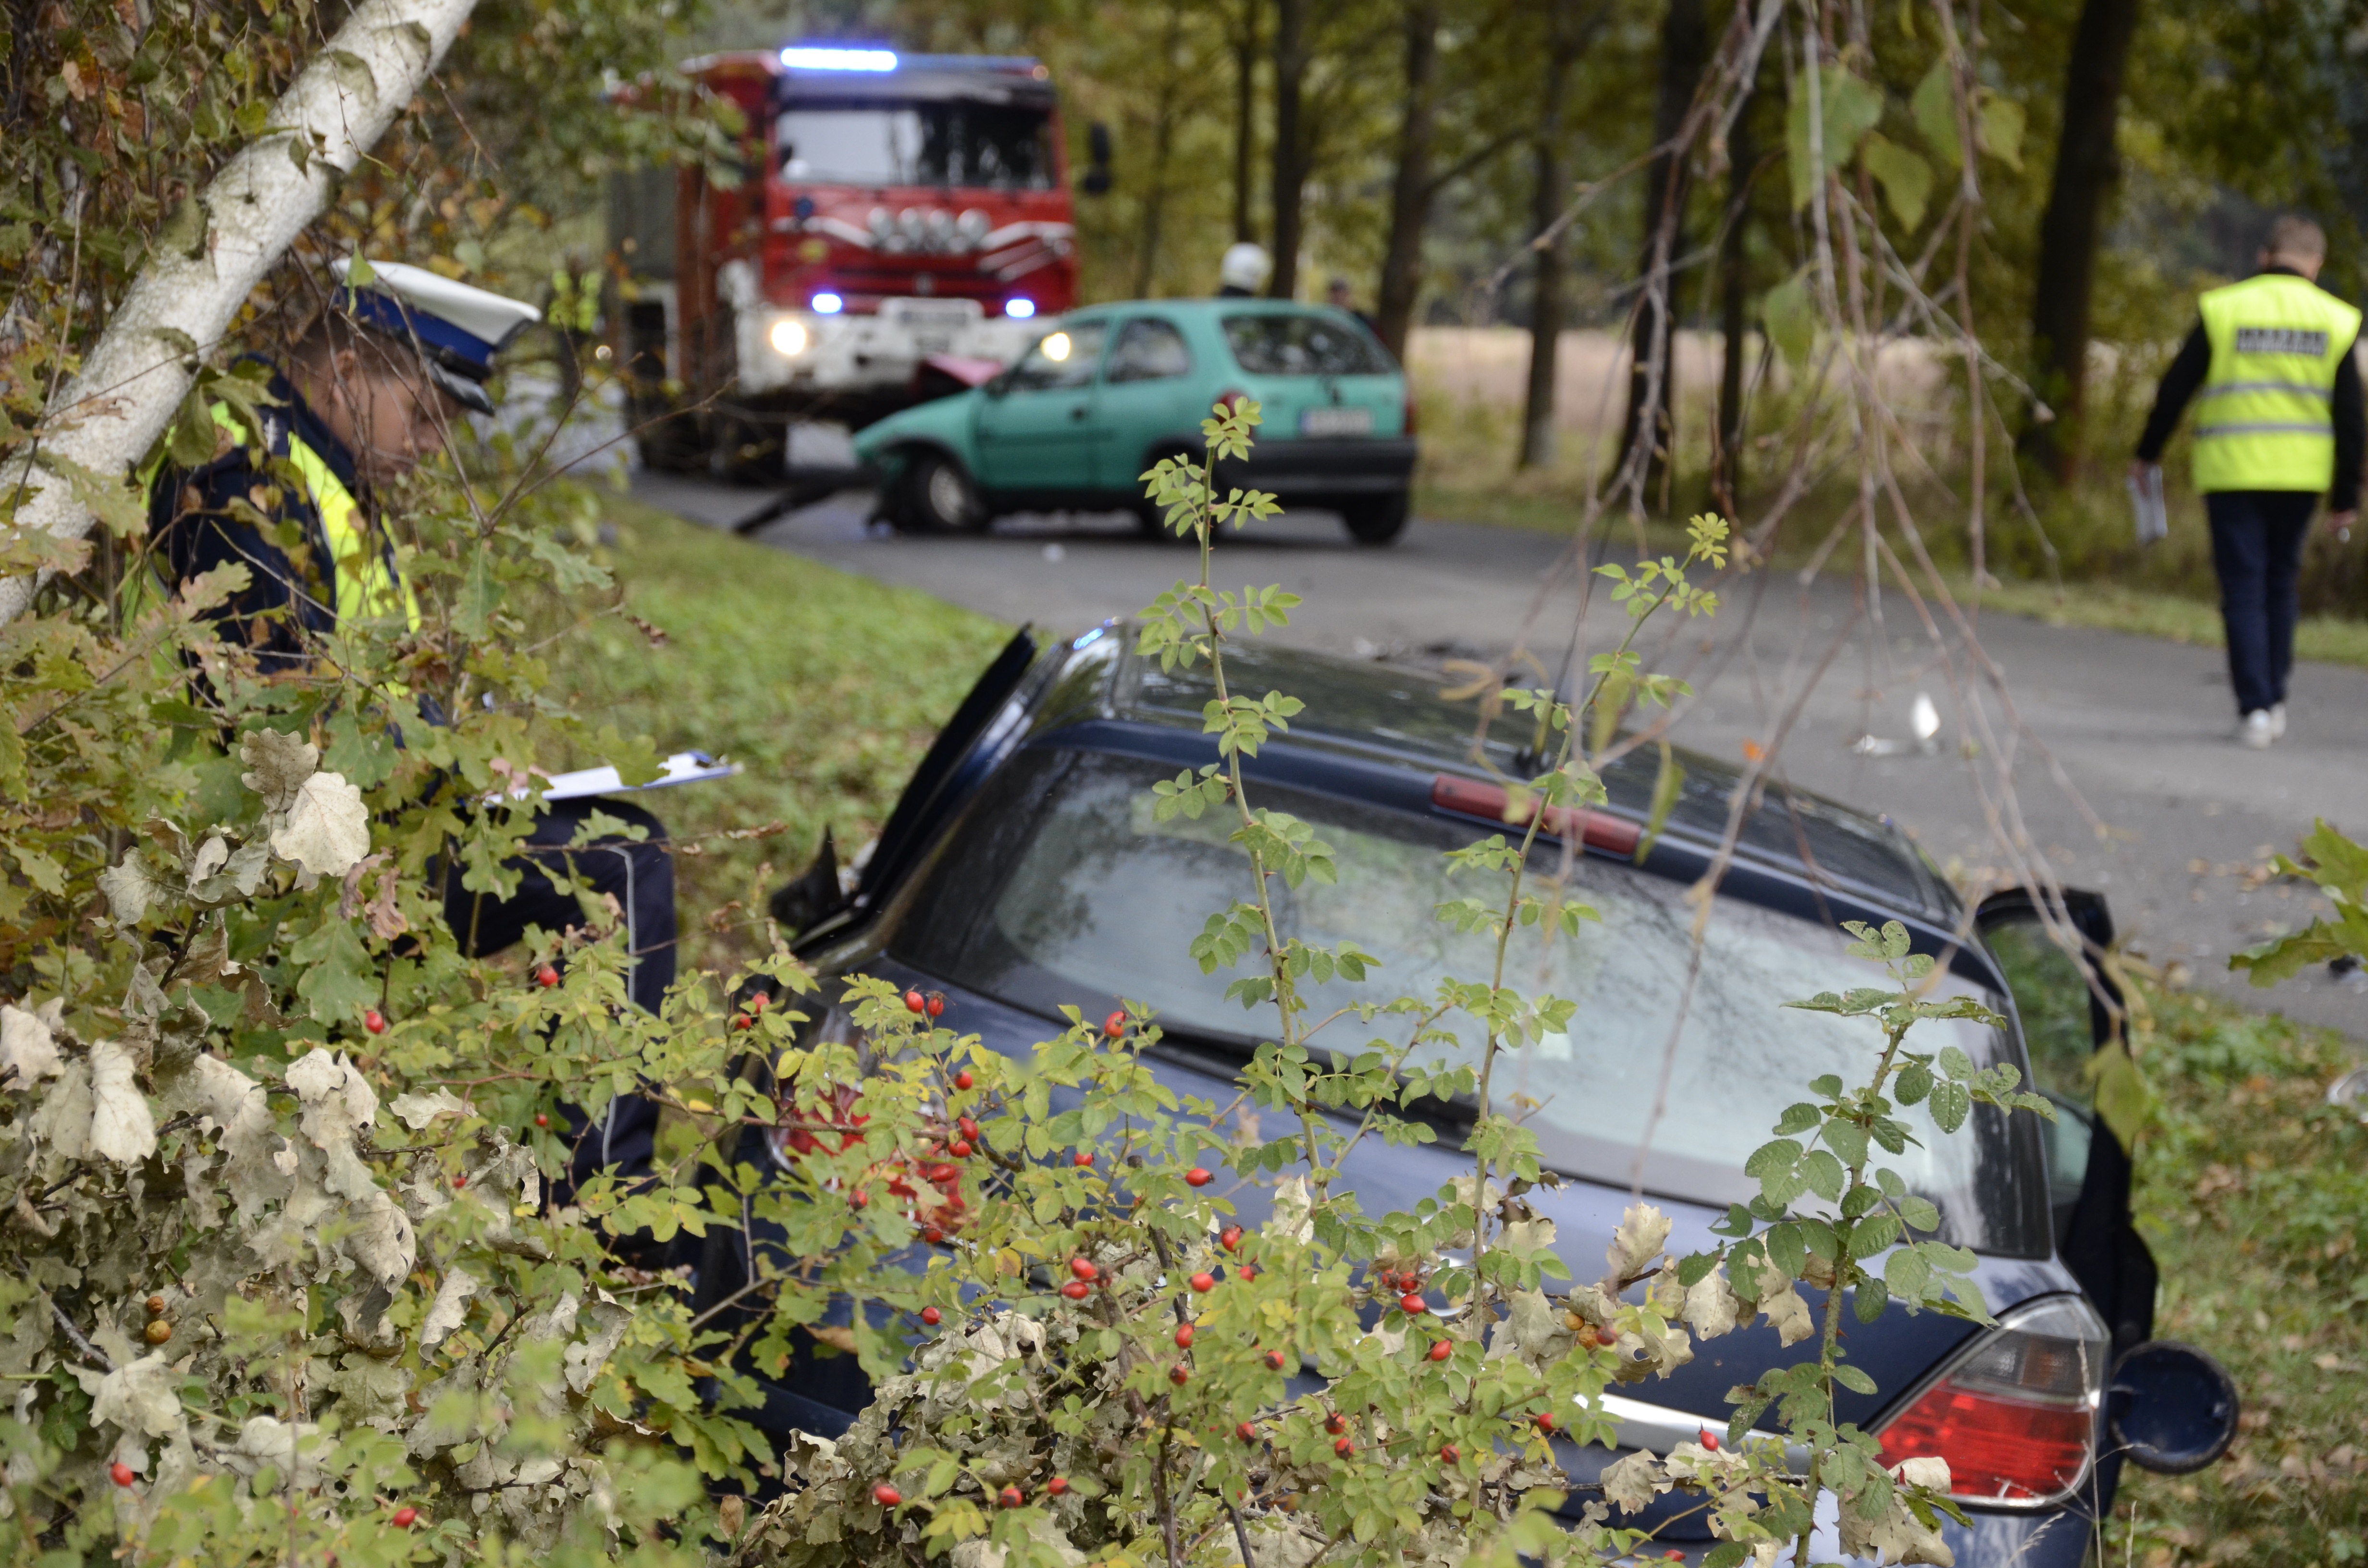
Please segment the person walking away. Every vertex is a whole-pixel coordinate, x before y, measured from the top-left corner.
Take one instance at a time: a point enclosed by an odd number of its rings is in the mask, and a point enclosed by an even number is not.
[[[1371,331],[1376,326],[1373,318],[1355,306],[1353,290],[1348,278],[1335,275],[1327,283],[1326,301],[1328,304],[1351,315]]]
[[[1230,245],[1221,257],[1219,298],[1254,297],[1272,272],[1272,261],[1263,248],[1254,243],[1245,241]]]
[[[492,414],[486,385],[495,354],[541,312],[535,307],[406,265],[377,264],[356,287],[340,261],[330,306],[271,373],[272,403],[254,441],[224,403],[212,414],[230,439],[213,460],[192,470],[165,469],[150,488],[151,525],[168,572],[176,582],[234,561],[250,569],[249,587],[215,612],[225,638],[251,648],[265,673],[299,677],[317,668],[319,640],[343,622],[399,618],[416,631],[421,619],[374,505],[382,490],[441,452],[452,422],[465,413]],[[485,957],[517,942],[530,925],[553,933],[586,923],[577,886],[616,900],[635,960],[627,989],[634,1006],[657,1012],[676,972],[674,869],[664,826],[654,814],[622,801],[602,799],[543,803],[520,856],[505,864],[521,879],[507,899],[464,889],[459,866],[445,867],[444,907],[448,926],[471,956]],[[613,1101],[598,1123],[573,1112],[570,1187],[609,1167],[630,1179],[649,1171],[659,1115],[655,1103],[631,1095]],[[578,840],[578,830],[594,810],[643,830],[642,836]],[[268,471],[275,457],[302,478],[302,488],[282,486]],[[258,513],[255,498],[276,496],[268,510]]]
[[[2357,519],[2364,446],[2362,389],[2355,355],[2362,312],[2316,286],[2327,253],[2323,229],[2308,219],[2286,214],[2272,222],[2255,276],[2200,296],[2200,320],[2162,379],[2131,472],[2157,462],[2189,401],[2197,403],[2192,473],[2209,517],[2241,744],[2265,750],[2284,734],[2301,560],[2312,515],[2322,494],[2329,499],[2328,527],[2342,533]]]

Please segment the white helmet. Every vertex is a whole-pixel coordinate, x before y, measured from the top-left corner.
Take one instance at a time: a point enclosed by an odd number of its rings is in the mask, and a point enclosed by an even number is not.
[[[1262,286],[1271,273],[1272,264],[1268,253],[1254,242],[1239,242],[1228,247],[1222,258],[1220,275],[1221,284],[1253,291]]]

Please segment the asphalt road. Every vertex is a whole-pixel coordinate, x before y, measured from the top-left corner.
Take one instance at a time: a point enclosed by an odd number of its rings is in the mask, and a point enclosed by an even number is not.
[[[2264,993],[2226,969],[2227,955],[2321,911],[2316,890],[2268,879],[2263,863],[2325,817],[2356,836],[2368,835],[2368,670],[2307,664],[2294,673],[2289,737],[2268,754],[2237,746],[2226,676],[2219,651],[1990,614],[1968,636],[1933,608],[1939,636],[1896,590],[1862,604],[1846,566],[1805,588],[1789,573],[1736,580],[1716,619],[1671,626],[1645,642],[1648,665],[1686,674],[1699,690],[1671,730],[1678,742],[1730,760],[1772,746],[1783,779],[1892,816],[1963,881],[2010,883],[2043,863],[2066,883],[2105,892],[2131,949],[2235,998],[2368,1037],[2368,972],[2337,979],[2323,969]],[[1419,519],[1393,548],[1359,550],[1327,515],[1307,512],[1223,545],[1217,585],[1281,583],[1308,600],[1281,638],[1338,653],[1429,665],[1531,648],[1548,677],[1560,669],[1575,632],[1600,651],[1625,624],[1600,593],[1580,615],[1581,583],[1564,541],[1543,534]],[[850,494],[779,519],[751,536],[762,544],[930,593],[1001,619],[1073,630],[1139,609],[1190,564],[1185,550],[1143,540],[1124,516],[1005,518],[989,537],[915,540],[864,527],[871,498]],[[694,520],[721,527],[756,511],[764,494],[648,473],[635,479],[638,498]],[[1914,739],[1917,699],[1928,698],[1941,722],[1929,752]]]

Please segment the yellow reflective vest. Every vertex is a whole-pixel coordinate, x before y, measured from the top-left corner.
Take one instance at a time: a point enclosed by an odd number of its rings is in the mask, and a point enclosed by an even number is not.
[[[320,454],[290,430],[287,458],[302,481],[320,523],[329,559],[334,611],[339,622],[403,616],[407,630],[416,632],[422,622],[416,597],[394,567],[391,551],[376,540],[355,497]],[[246,432],[226,403],[215,403],[210,410],[216,424],[243,444]]]
[[[2211,364],[2195,403],[2193,482],[2198,492],[2256,491],[2325,492],[2334,479],[2333,391],[2338,369],[2358,337],[2362,313],[2296,275],[2268,273],[2203,293],[2199,301]]]

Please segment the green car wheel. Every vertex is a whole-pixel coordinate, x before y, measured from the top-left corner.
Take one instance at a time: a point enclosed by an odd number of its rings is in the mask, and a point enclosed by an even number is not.
[[[924,451],[912,455],[895,480],[886,514],[893,528],[906,534],[940,534],[983,530],[990,520],[969,475],[958,464],[941,454]]]

